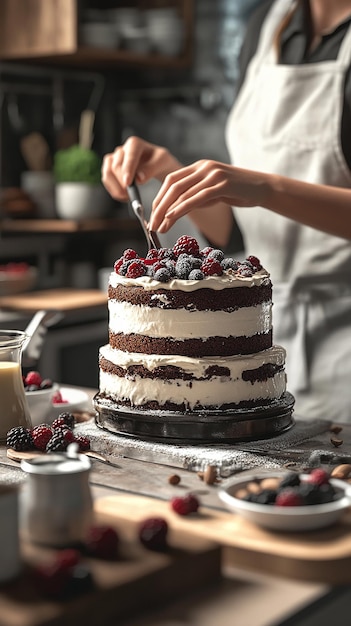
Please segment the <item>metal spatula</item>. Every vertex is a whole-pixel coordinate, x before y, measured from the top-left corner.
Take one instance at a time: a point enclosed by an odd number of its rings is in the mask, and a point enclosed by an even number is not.
[[[147,243],[148,249],[155,248],[160,248],[162,247],[156,232],[149,230],[145,218],[145,210],[141,200],[140,192],[135,182],[133,182],[129,187],[128,185],[127,190],[131,206],[142,227]]]

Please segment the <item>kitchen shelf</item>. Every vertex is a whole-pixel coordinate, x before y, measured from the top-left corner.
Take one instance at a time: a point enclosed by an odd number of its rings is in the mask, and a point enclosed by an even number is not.
[[[14,220],[3,218],[0,222],[0,233],[18,234],[22,233],[29,234],[46,234],[50,233],[59,234],[94,232],[115,231],[121,233],[140,233],[140,226],[137,220],[126,218],[104,218],[80,220],[42,219],[18,219]]]
[[[1,0],[0,7],[0,61],[61,66],[68,66],[88,69],[97,68],[129,67],[133,66],[143,68],[152,67],[183,68],[191,65],[193,54],[194,17],[194,0],[172,0],[169,6],[177,6],[183,23],[184,33],[183,49],[178,56],[169,56],[151,52],[143,54],[121,48],[114,49],[90,47],[81,45],[79,34],[80,18],[79,0],[26,0],[26,11],[23,10],[23,0]],[[138,6],[137,0],[134,6]]]

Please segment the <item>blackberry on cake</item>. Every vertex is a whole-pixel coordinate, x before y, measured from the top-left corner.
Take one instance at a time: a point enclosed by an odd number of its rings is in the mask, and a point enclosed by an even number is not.
[[[226,256],[222,250],[207,246],[201,250],[193,237],[181,236],[172,248],[151,249],[144,259],[130,248],[115,262],[108,285],[109,341],[99,349],[99,390],[97,400],[109,401],[111,407],[148,412],[161,411],[165,421],[169,412],[196,416],[202,411],[226,411],[271,407],[286,394],[285,349],[273,343],[272,309],[272,285],[269,273],[253,254],[243,261]]]

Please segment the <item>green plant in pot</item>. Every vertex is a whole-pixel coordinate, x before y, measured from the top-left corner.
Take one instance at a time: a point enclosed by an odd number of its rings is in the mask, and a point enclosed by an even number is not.
[[[101,170],[102,160],[95,151],[77,144],[65,149],[58,150],[54,155],[53,170],[55,181],[56,210],[58,217],[65,219],[79,219],[99,217],[104,216],[108,210],[109,202],[109,197],[101,181]]]

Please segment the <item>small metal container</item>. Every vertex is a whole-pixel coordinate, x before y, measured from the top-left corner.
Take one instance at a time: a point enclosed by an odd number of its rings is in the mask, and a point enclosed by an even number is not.
[[[21,461],[21,467],[28,475],[20,495],[20,528],[22,539],[32,542],[53,547],[65,547],[74,545],[84,541],[88,530],[92,523],[93,511],[93,506],[89,480],[89,476],[91,465],[89,458],[82,454],[77,454],[75,449],[64,453],[52,453]]]

